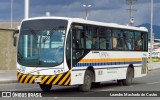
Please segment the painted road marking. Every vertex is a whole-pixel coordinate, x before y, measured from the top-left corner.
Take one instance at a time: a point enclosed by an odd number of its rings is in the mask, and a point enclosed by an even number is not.
[[[20,90],[21,91],[26,90],[30,90],[30,89],[35,91],[35,89],[40,89],[40,87],[35,87],[37,88],[28,88],[18,89],[8,90],[11,91],[19,91]]]
[[[150,83],[146,83],[149,84],[156,84],[160,83],[160,82],[154,82]]]

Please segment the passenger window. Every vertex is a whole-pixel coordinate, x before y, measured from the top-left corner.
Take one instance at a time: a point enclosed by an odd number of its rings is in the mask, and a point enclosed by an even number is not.
[[[99,31],[99,35],[100,43],[100,49],[106,49],[106,34],[105,33],[106,29],[103,27],[101,27]]]
[[[99,49],[99,37],[94,36],[92,39],[92,49]]]
[[[86,36],[86,49],[91,49],[92,43],[92,28],[87,26],[86,31],[85,38]]]
[[[100,49],[106,49],[106,38],[100,38]]]
[[[97,28],[93,28],[93,32],[92,43],[92,49],[96,49],[95,50],[99,49],[99,39],[98,35],[99,33],[99,29]]]
[[[142,50],[142,41],[141,32],[135,32],[135,45],[134,50],[138,51]]]
[[[142,33],[142,39],[143,37],[142,41],[143,39],[142,44],[142,50],[148,50],[148,46],[147,39],[148,41],[147,37],[147,33]]]
[[[105,36],[106,34],[105,38],[106,36],[106,46],[107,50],[111,50],[112,48],[112,37],[111,30],[109,29],[107,29],[106,32]]]
[[[125,50],[130,50],[130,51],[134,50],[134,32],[129,31],[125,31],[124,34],[125,35],[124,40],[124,42],[125,46],[124,44]]]
[[[124,40],[123,31],[116,29],[117,30],[113,30],[113,41],[114,45],[113,43],[113,48],[117,49],[118,50],[123,50],[124,48]]]
[[[148,49],[147,38],[147,34],[142,32],[135,32],[135,50],[138,50],[143,51]]]

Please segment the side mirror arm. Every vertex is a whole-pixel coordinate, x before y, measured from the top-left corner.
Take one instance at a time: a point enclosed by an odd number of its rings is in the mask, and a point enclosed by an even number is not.
[[[19,30],[15,30],[13,33],[12,37],[13,39],[13,46],[16,47],[17,39],[18,38],[14,35],[19,34]]]

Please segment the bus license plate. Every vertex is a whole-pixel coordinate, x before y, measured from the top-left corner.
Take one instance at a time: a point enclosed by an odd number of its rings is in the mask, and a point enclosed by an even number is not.
[[[42,81],[41,78],[35,78],[34,81],[37,82],[41,82]]]

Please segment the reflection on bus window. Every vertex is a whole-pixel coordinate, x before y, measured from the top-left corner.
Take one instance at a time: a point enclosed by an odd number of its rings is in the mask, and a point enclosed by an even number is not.
[[[106,37],[106,28],[104,27],[100,27],[99,30],[99,40],[100,44],[99,42],[100,46],[100,49],[106,50],[106,40],[107,42]]]
[[[125,40],[124,38],[125,46],[125,50],[130,50],[130,51],[134,50],[134,32],[130,31],[126,31],[124,32],[125,36]]]
[[[127,51],[143,51],[147,50],[148,47],[147,42],[147,34],[140,31],[128,30],[120,29],[116,28],[112,28],[100,26],[90,25],[77,25],[82,27],[80,28],[82,29],[78,29],[77,34],[80,34],[77,36],[75,36],[77,42],[75,43],[77,44],[73,44],[73,47],[81,49],[99,50],[110,50]]]
[[[86,35],[85,33],[86,41],[86,49],[91,49],[92,41],[92,32],[91,28],[88,28],[87,26]]]
[[[118,50],[123,50],[124,47],[124,39],[123,38],[124,38],[123,35],[122,31],[117,29],[116,30],[113,30],[113,38],[114,40],[113,41],[115,42],[114,44],[114,48]],[[117,42],[117,43],[116,43]],[[116,47],[115,47],[116,46]]]
[[[106,31],[106,46],[108,50],[111,50],[112,48],[112,36],[111,31],[112,30],[108,29]]]
[[[99,37],[93,37],[92,40],[92,49],[99,49]]]
[[[98,27],[94,27],[96,28],[93,28],[93,32],[92,35],[93,33],[92,38],[92,49],[98,50],[99,48],[99,38],[98,34],[99,36],[99,31]]]
[[[135,32],[135,49],[136,51],[139,50],[137,51],[142,50],[142,39],[141,34],[142,36],[141,32]]]

